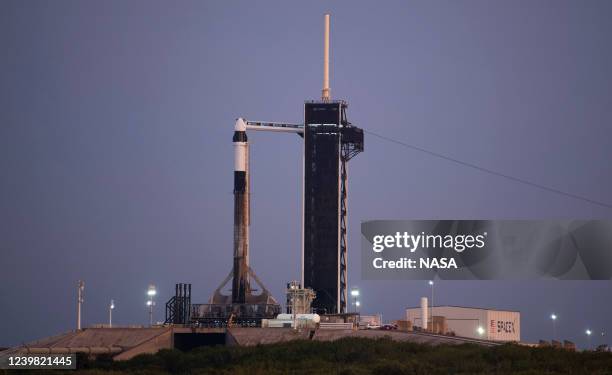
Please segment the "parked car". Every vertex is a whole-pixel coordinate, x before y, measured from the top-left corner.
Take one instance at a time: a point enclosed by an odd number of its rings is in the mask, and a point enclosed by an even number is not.
[[[381,330],[397,330],[398,328],[398,326],[394,324],[385,324],[380,327]]]

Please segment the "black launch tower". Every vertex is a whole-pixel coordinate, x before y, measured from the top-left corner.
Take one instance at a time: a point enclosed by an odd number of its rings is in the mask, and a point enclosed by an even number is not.
[[[304,138],[303,159],[303,218],[302,273],[301,288],[312,288],[311,295],[316,295],[311,307],[319,314],[346,314],[347,309],[347,162],[356,155],[364,150],[364,133],[362,129],[354,126],[347,120],[346,111],[348,105],[344,100],[331,100],[329,82],[329,46],[330,14],[325,14],[324,56],[324,76],[321,100],[305,102],[303,124],[295,124],[275,122],[250,121],[240,118],[236,120],[233,139],[234,153],[234,227],[233,266],[231,271],[215,291],[207,304],[191,304],[191,289],[178,285],[175,296],[166,303],[166,323],[214,326],[257,326],[262,324],[262,320],[276,317],[281,311],[280,306],[249,265],[250,199],[249,145],[246,131],[262,131],[294,133]],[[259,293],[255,294],[251,278],[259,287]],[[231,294],[224,293],[223,288],[231,284]]]
[[[315,290],[317,297],[312,304],[318,313],[334,314],[347,313],[347,162],[358,153],[363,151],[364,143],[363,130],[350,124],[346,116],[347,102],[339,100],[324,100],[305,102],[304,137],[304,174],[303,261],[302,286]]]

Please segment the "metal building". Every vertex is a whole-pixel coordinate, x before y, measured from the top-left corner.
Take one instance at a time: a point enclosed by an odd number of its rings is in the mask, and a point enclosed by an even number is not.
[[[429,313],[434,317],[443,317],[446,321],[448,333],[453,333],[457,336],[478,339],[485,339],[495,341],[512,341],[516,342],[520,341],[520,312],[516,311],[497,310],[481,308],[453,306],[434,306]],[[422,328],[422,307],[406,308],[406,318],[411,322],[413,326]]]

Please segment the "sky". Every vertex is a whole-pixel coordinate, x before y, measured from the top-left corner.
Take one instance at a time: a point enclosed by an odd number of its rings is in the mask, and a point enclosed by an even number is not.
[[[115,299],[114,325],[147,324],[146,291],[149,284],[158,286],[155,320],[163,320],[164,303],[172,296],[175,282],[193,283],[193,301],[205,303],[230,270],[232,257],[233,183],[232,136],[234,120],[239,116],[254,120],[302,122],[304,100],[320,98],[322,79],[322,14],[332,12],[331,97],[349,101],[348,119],[361,128],[489,169],[599,201],[612,203],[612,8],[610,1],[312,1],[308,2],[188,1],[0,1],[0,271],[0,346],[10,346],[74,329],[76,317],[76,283],[85,280],[84,325],[107,322],[109,301]],[[612,209],[509,181],[365,135],[365,151],[349,162],[349,285],[360,288],[362,313],[382,313],[385,321],[404,317],[404,309],[430,293],[426,281],[363,281],[359,271],[360,221],[379,219],[612,219]],[[250,134],[252,187],[251,266],[278,300],[283,302],[286,282],[300,278],[302,140],[293,134]],[[436,281],[435,304],[487,307],[521,311],[522,341],[552,338],[551,312],[558,314],[557,336],[586,346],[585,328],[612,335],[612,283],[608,281]],[[608,341],[597,335],[592,343]]]

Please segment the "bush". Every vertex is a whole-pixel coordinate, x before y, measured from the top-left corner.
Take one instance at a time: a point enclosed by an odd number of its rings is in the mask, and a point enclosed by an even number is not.
[[[490,348],[467,344],[431,346],[406,342],[397,342],[387,339],[344,338],[333,342],[324,342],[304,340],[249,347],[227,347],[219,346],[198,348],[186,353],[175,350],[163,350],[154,355],[141,355],[124,362],[110,362],[106,357],[93,361],[85,359],[81,368],[90,374],[106,373],[143,374],[155,373],[192,374],[272,375],[277,374],[335,374],[350,375],[383,374],[387,375],[400,374],[510,374],[609,374],[612,367],[612,356],[608,353],[574,352],[550,348],[532,348],[509,344]]]

